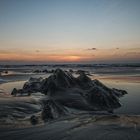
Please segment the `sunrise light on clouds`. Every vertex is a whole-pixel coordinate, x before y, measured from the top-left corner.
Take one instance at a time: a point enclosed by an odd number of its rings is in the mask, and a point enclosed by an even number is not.
[[[7,1],[0,1],[1,8],[0,9],[1,22],[0,23],[0,62],[16,61],[33,62],[63,62],[89,63],[100,62],[139,62],[140,58],[140,32],[139,27],[140,23],[140,19],[139,12],[140,14],[139,6],[140,2],[137,0],[128,0],[127,3],[122,0],[114,1],[116,0],[103,0],[99,1],[95,0],[71,0],[73,1],[62,0],[30,1],[16,1],[18,0],[11,1],[5,0]]]

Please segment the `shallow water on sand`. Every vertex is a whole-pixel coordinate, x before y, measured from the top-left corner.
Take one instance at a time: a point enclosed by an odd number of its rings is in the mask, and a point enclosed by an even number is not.
[[[26,81],[13,81],[15,82],[11,82],[0,84],[0,89],[4,91],[5,93],[9,93],[10,94],[13,89],[14,88],[21,89]]]
[[[121,98],[120,97],[120,101],[122,105],[123,106],[115,111],[115,112],[119,114],[134,114],[139,115],[140,113],[140,83],[126,82],[122,81],[118,82],[117,80],[117,82],[114,80],[101,80],[104,84],[108,86],[113,88],[114,86],[114,88],[123,89],[127,91],[128,93],[128,94]]]

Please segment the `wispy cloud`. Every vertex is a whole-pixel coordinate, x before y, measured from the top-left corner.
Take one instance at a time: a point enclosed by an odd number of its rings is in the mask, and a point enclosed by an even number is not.
[[[37,50],[34,52],[38,53],[41,51],[39,50]]]
[[[89,48],[86,50],[97,50],[97,48]]]

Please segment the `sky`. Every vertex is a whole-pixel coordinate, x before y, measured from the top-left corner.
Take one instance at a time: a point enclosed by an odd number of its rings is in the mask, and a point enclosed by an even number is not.
[[[140,62],[140,0],[0,0],[0,64],[7,63],[5,64],[18,63],[122,63],[131,63],[129,62],[135,63]]]

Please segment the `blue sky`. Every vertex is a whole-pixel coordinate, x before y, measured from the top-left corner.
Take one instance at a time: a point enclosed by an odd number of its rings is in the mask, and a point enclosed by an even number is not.
[[[0,61],[29,61],[58,62],[56,61],[65,62],[87,62],[93,62],[112,61],[119,62],[123,61],[127,62],[131,61],[136,62],[140,60],[140,14],[140,0],[0,0],[0,50],[1,54]],[[23,59],[20,58],[21,54],[24,55]],[[10,55],[11,59],[6,57]],[[89,48],[97,48],[93,50]]]

